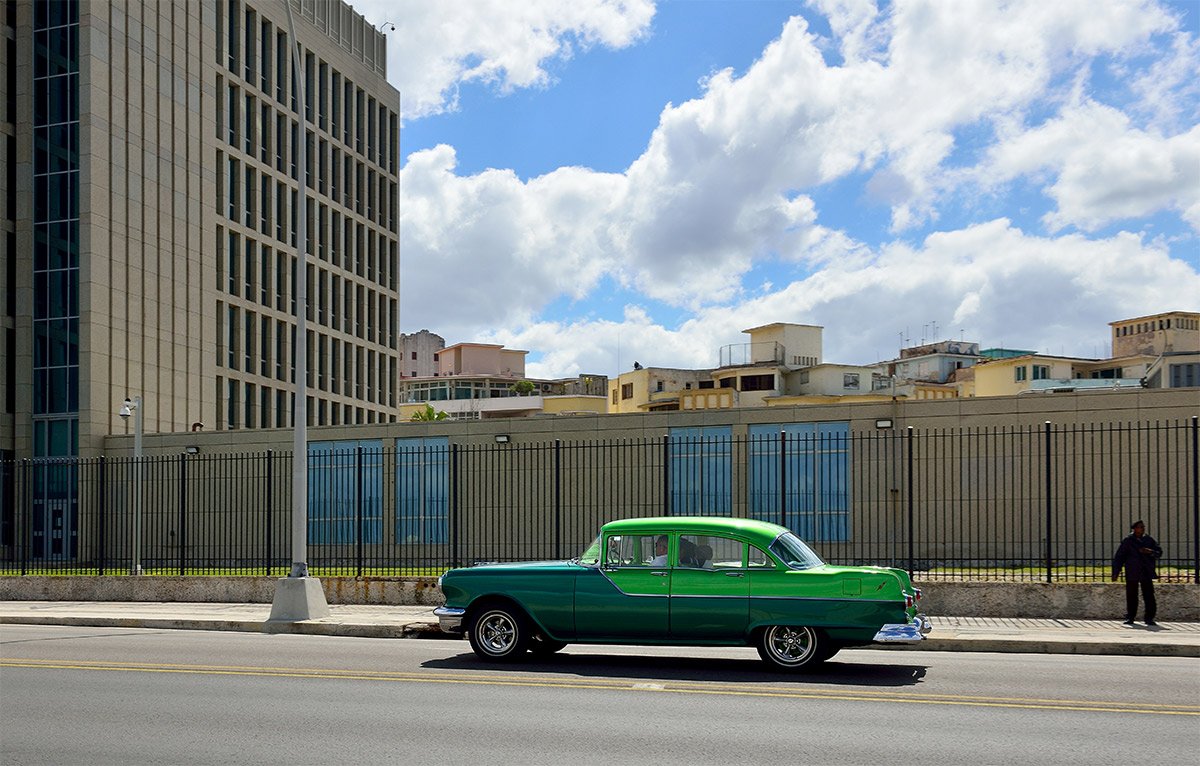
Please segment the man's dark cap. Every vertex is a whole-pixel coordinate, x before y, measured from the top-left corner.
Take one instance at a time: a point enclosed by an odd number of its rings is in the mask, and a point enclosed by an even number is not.
[[[1131,524],[1130,529],[1132,530],[1139,526],[1145,527],[1145,523],[1141,520],[1137,520]]]

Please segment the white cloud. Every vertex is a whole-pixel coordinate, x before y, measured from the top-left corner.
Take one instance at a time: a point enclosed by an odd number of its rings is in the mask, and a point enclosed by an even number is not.
[[[901,334],[917,343],[925,332],[927,341],[960,337],[989,346],[1021,347],[1053,354],[1104,356],[1109,352],[1108,321],[1173,309],[1200,309],[1200,274],[1160,246],[1127,233],[1096,241],[1080,235],[1045,237],[1027,234],[1001,219],[959,230],[932,234],[918,248],[894,243],[849,267],[835,266],[736,305],[705,308],[674,329],[653,322],[644,311],[630,310],[620,323],[586,319],[570,323],[536,323],[503,336],[519,348],[546,349],[545,358],[530,367],[530,374],[551,375],[614,371],[619,335],[623,371],[636,359],[649,366],[714,367],[721,345],[746,342],[742,329],[777,321],[823,324],[826,362],[869,363],[897,356]]]
[[[991,182],[1052,171],[1055,179],[1044,189],[1059,207],[1045,216],[1045,223],[1053,232],[1072,225],[1089,232],[1112,221],[1147,216],[1164,209],[1177,211],[1200,232],[1200,222],[1192,213],[1200,203],[1200,126],[1176,136],[1167,137],[1133,127],[1125,114],[1114,108],[1090,102],[1064,110],[1059,117],[1005,140],[992,150],[990,160],[981,170],[978,178]]]
[[[551,81],[546,65],[597,45],[617,49],[630,45],[646,33],[655,11],[653,0],[519,0],[359,0],[357,9],[373,22],[392,21],[397,29],[388,35],[390,80],[401,90],[405,121],[456,109],[458,85],[476,82],[493,85],[504,93],[518,88],[543,87]]]
[[[569,167],[526,181],[502,169],[457,176],[453,148],[442,146],[410,156],[401,175],[402,311],[405,327],[428,326],[451,340],[496,340],[546,354],[529,370],[546,376],[613,369],[619,334],[624,364],[711,366],[720,345],[744,341],[740,329],[779,320],[824,324],[829,358],[858,362],[894,355],[899,333],[939,320],[949,337],[961,330],[979,342],[1092,353],[1079,339],[1105,338],[1106,323],[1122,316],[1187,306],[1200,291],[1195,268],[1171,257],[1166,245],[1129,233],[1102,239],[1032,235],[1001,219],[928,236],[919,246],[899,241],[873,248],[823,223],[815,199],[824,185],[853,175],[866,179],[863,197],[890,206],[892,230],[902,236],[940,219],[943,206],[982,187],[998,195],[1019,180],[1034,179],[1055,207],[1044,219],[1053,234],[1068,225],[1089,232],[1111,222],[1172,211],[1199,227],[1197,127],[1165,133],[1088,96],[1089,71],[1099,54],[1141,73],[1158,60],[1184,93],[1186,63],[1196,47],[1174,34],[1169,52],[1155,51],[1149,41],[1179,23],[1151,2],[1073,2],[953,3],[913,0],[878,8],[856,0],[813,0],[828,13],[843,62],[830,66],[821,53],[830,47],[796,16],[743,75],[717,71],[697,99],[665,107],[642,155],[622,174]],[[612,28],[602,44],[626,44],[645,29],[631,3],[624,15],[573,21],[571,29]],[[1185,125],[1196,116],[1186,108],[1170,109],[1171,93],[1141,82],[1129,112],[1170,114]],[[964,130],[988,137],[978,167],[949,167]],[[627,309],[622,320],[598,319],[613,312],[588,300],[615,284]],[[513,65],[509,85],[536,84],[546,55],[533,51],[533,67]],[[578,321],[546,321],[545,307],[578,301],[589,306]],[[749,290],[742,280],[766,262],[791,271],[773,272]],[[655,304],[674,307],[670,325],[650,318]],[[485,75],[464,64],[442,83]],[[499,35],[510,43],[521,38],[515,28]]]

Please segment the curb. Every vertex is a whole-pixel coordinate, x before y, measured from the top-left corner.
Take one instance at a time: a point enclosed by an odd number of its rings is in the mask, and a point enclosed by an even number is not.
[[[38,615],[0,616],[0,625],[26,625],[135,628],[169,630],[230,631],[241,632],[396,639],[461,640],[460,636],[444,634],[436,624],[422,621],[403,624],[369,624],[319,621],[276,622],[257,620],[217,620],[213,619],[82,617]],[[1101,641],[1058,641],[1041,639],[949,638],[933,637],[915,645],[874,645],[862,648],[885,649],[893,651],[931,651],[1164,657],[1200,657],[1200,645]]]

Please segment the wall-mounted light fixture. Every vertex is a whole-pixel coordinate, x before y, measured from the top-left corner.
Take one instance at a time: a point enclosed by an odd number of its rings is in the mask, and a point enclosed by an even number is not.
[[[498,434],[494,437],[496,443],[505,444],[510,442],[510,436],[507,434]]]
[[[199,447],[195,445],[189,445],[185,447],[185,453],[190,455],[194,455],[199,453],[200,451]]]
[[[877,419],[875,422],[875,427],[878,429],[891,429],[893,426],[893,419]]]

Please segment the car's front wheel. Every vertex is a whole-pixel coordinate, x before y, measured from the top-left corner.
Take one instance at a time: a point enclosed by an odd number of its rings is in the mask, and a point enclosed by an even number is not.
[[[763,661],[776,668],[791,671],[801,671],[810,669],[818,665],[830,656],[827,638],[818,630],[804,626],[771,626],[760,632],[757,646],[758,652]]]
[[[473,651],[481,659],[492,661],[511,661],[523,655],[529,643],[529,632],[525,618],[515,607],[501,605],[485,608],[480,610],[468,629],[468,638]]]

